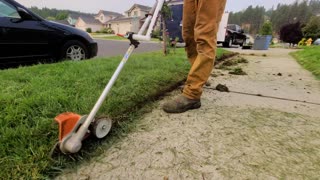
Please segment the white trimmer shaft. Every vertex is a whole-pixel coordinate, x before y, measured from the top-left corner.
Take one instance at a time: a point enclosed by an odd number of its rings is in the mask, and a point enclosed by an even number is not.
[[[64,137],[60,143],[60,148],[62,152],[67,153],[76,153],[81,149],[82,145],[82,141],[85,136],[88,132],[89,127],[92,123],[96,114],[110,91],[111,88],[115,82],[128,59],[134,50],[138,45],[132,42],[136,42],[139,40],[150,40],[152,31],[157,19],[158,15],[161,10],[165,0],[157,0],[157,1],[148,15],[144,23],[138,33],[139,34],[134,34],[128,37],[131,42],[131,44],[115,72],[106,86],[95,105],[88,116],[85,120],[76,131],[73,131]],[[102,120],[97,120],[93,127],[92,131],[97,138],[102,138],[106,136],[109,132],[112,125],[112,121],[108,119],[100,119]],[[146,31],[146,35],[142,35]]]

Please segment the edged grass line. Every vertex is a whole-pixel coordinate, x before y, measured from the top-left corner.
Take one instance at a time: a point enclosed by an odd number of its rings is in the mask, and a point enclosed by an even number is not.
[[[298,63],[306,69],[310,71],[319,81],[320,79],[320,46],[312,46],[310,47],[306,47],[301,50],[294,52],[290,53],[290,55],[296,59]]]
[[[217,53],[219,56],[218,55],[215,61],[215,66],[218,66],[219,65],[228,59],[238,55],[240,54],[236,52],[225,51],[222,55],[219,55],[219,53]],[[220,48],[219,50],[221,51]]]
[[[85,141],[85,146],[79,154],[69,156],[59,155],[54,159],[49,158],[49,154],[58,137],[58,125],[53,121],[54,117],[60,113],[68,111],[75,112],[83,115],[89,112],[121,60],[120,57],[101,58],[87,61],[73,62],[67,61],[54,64],[47,64],[0,71],[0,107],[1,111],[0,118],[0,158],[1,166],[0,179],[45,179],[56,176],[65,168],[72,166],[96,154],[99,150],[105,151],[99,147],[103,142],[111,145],[114,141],[89,139]],[[133,121],[145,112],[144,105],[160,97],[162,93],[175,88],[186,76],[190,66],[182,49],[177,49],[175,54],[163,57],[161,52],[157,52],[133,55],[119,77],[106,101],[96,116],[107,115],[116,120],[115,127],[111,132],[111,137],[122,138],[134,125]],[[227,52],[219,50],[220,54]]]

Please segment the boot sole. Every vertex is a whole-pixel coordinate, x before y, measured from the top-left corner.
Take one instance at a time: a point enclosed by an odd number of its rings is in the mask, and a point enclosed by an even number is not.
[[[190,106],[186,106],[185,108],[177,110],[170,110],[163,108],[164,111],[168,113],[182,113],[188,111],[188,110],[197,109],[201,107],[201,102],[196,102],[198,103],[191,104]]]

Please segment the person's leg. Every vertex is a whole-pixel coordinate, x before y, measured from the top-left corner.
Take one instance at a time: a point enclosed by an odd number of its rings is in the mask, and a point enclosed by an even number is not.
[[[200,99],[202,92],[202,88],[205,83],[208,79],[212,70],[215,58],[216,52],[216,46],[217,44],[216,39],[218,28],[219,23],[221,19],[223,11],[225,6],[226,0],[197,0],[196,15],[196,19],[194,31],[194,35],[197,46],[197,52],[198,54],[189,72],[185,87],[184,86],[183,95],[190,99]]]
[[[182,33],[182,35],[183,39],[186,44],[185,49],[189,60],[191,65],[193,64],[197,56],[196,43],[194,37],[194,28],[196,20],[196,9],[197,1],[195,0],[184,0],[183,11]]]
[[[187,45],[186,50],[189,60],[192,65],[187,79],[183,94],[164,104],[163,108],[165,112],[174,113],[180,113],[192,109],[198,108],[201,106],[200,99],[202,92],[202,87],[210,75],[214,63],[216,48],[216,36],[220,20],[225,6],[226,0],[185,0],[184,5],[183,36]],[[192,28],[193,19],[195,23]]]

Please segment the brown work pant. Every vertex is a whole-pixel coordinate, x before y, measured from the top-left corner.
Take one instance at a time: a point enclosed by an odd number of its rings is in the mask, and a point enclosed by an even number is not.
[[[184,0],[183,17],[183,38],[186,44],[186,52],[189,60],[191,64],[191,68],[188,75],[183,92],[183,95],[189,98],[194,99],[200,99],[202,92],[202,88],[205,83],[208,79],[213,68],[214,63],[216,54],[217,36],[218,27],[225,9],[226,0]]]

